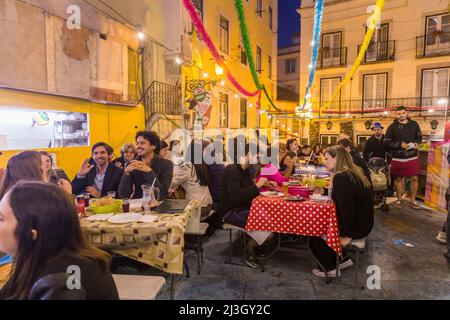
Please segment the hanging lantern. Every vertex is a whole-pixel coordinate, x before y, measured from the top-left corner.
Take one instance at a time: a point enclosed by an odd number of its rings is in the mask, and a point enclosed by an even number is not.
[[[368,131],[371,127],[372,123],[372,121],[371,120],[367,120],[365,123],[365,126]]]
[[[327,130],[331,130],[333,123],[329,120],[326,124]]]

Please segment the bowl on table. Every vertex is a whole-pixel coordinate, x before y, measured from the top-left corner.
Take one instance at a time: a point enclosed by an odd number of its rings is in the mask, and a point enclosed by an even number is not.
[[[101,214],[116,213],[121,212],[122,208],[123,201],[119,199],[106,198],[102,198],[100,199],[95,201],[90,204],[90,208],[94,214]]]

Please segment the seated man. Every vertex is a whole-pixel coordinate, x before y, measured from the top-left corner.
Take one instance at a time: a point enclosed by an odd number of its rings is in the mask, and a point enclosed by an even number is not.
[[[72,182],[72,190],[75,195],[79,195],[87,192],[92,197],[97,198],[106,196],[108,192],[112,191],[117,192],[124,171],[111,163],[110,159],[113,153],[113,148],[104,142],[98,142],[92,148],[92,158],[84,161],[78,173]]]
[[[155,180],[154,187],[160,190],[160,200],[167,198],[173,175],[173,165],[171,161],[162,158],[158,156],[161,143],[159,137],[156,132],[150,131],[139,131],[136,135],[136,143],[138,155],[138,159],[130,161],[129,165],[125,169],[119,188],[119,196],[126,198],[131,197],[136,200],[143,197],[142,185],[147,184],[152,185]]]

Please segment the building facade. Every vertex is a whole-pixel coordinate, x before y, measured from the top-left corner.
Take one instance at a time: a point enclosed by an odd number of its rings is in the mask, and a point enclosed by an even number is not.
[[[278,86],[295,93],[299,94],[300,82],[300,42],[300,33],[293,36],[291,45],[286,47],[278,48],[278,60],[277,64],[278,74]]]
[[[314,116],[308,129],[310,140],[319,141],[325,144],[335,143],[340,133],[347,133],[357,144],[362,143],[371,135],[370,127],[373,122],[379,121],[386,127],[390,124],[395,116],[395,108],[402,105],[410,110],[410,116],[418,121],[426,138],[442,137],[447,116],[450,92],[450,15],[447,1],[396,0],[386,1],[385,7],[381,14],[381,19],[359,69],[349,83],[343,87],[338,98],[328,104],[334,91],[353,65],[367,29],[368,18],[373,10],[374,1],[364,0],[325,1],[321,40],[314,83],[311,91]],[[311,43],[314,19],[314,1],[304,0],[299,11],[301,18],[301,43]],[[311,47],[306,45],[301,47],[300,65],[310,65]],[[305,68],[300,71],[300,97],[304,96],[309,70]]]

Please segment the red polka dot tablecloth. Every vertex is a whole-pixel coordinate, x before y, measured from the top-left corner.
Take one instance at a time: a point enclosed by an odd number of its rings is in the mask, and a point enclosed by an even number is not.
[[[246,226],[246,230],[251,231],[264,231],[287,234],[293,234],[307,236],[325,236],[327,245],[339,254],[341,254],[340,240],[335,207],[332,202],[319,202],[307,201],[301,202],[287,201],[282,198],[271,198],[260,196],[253,200]]]

